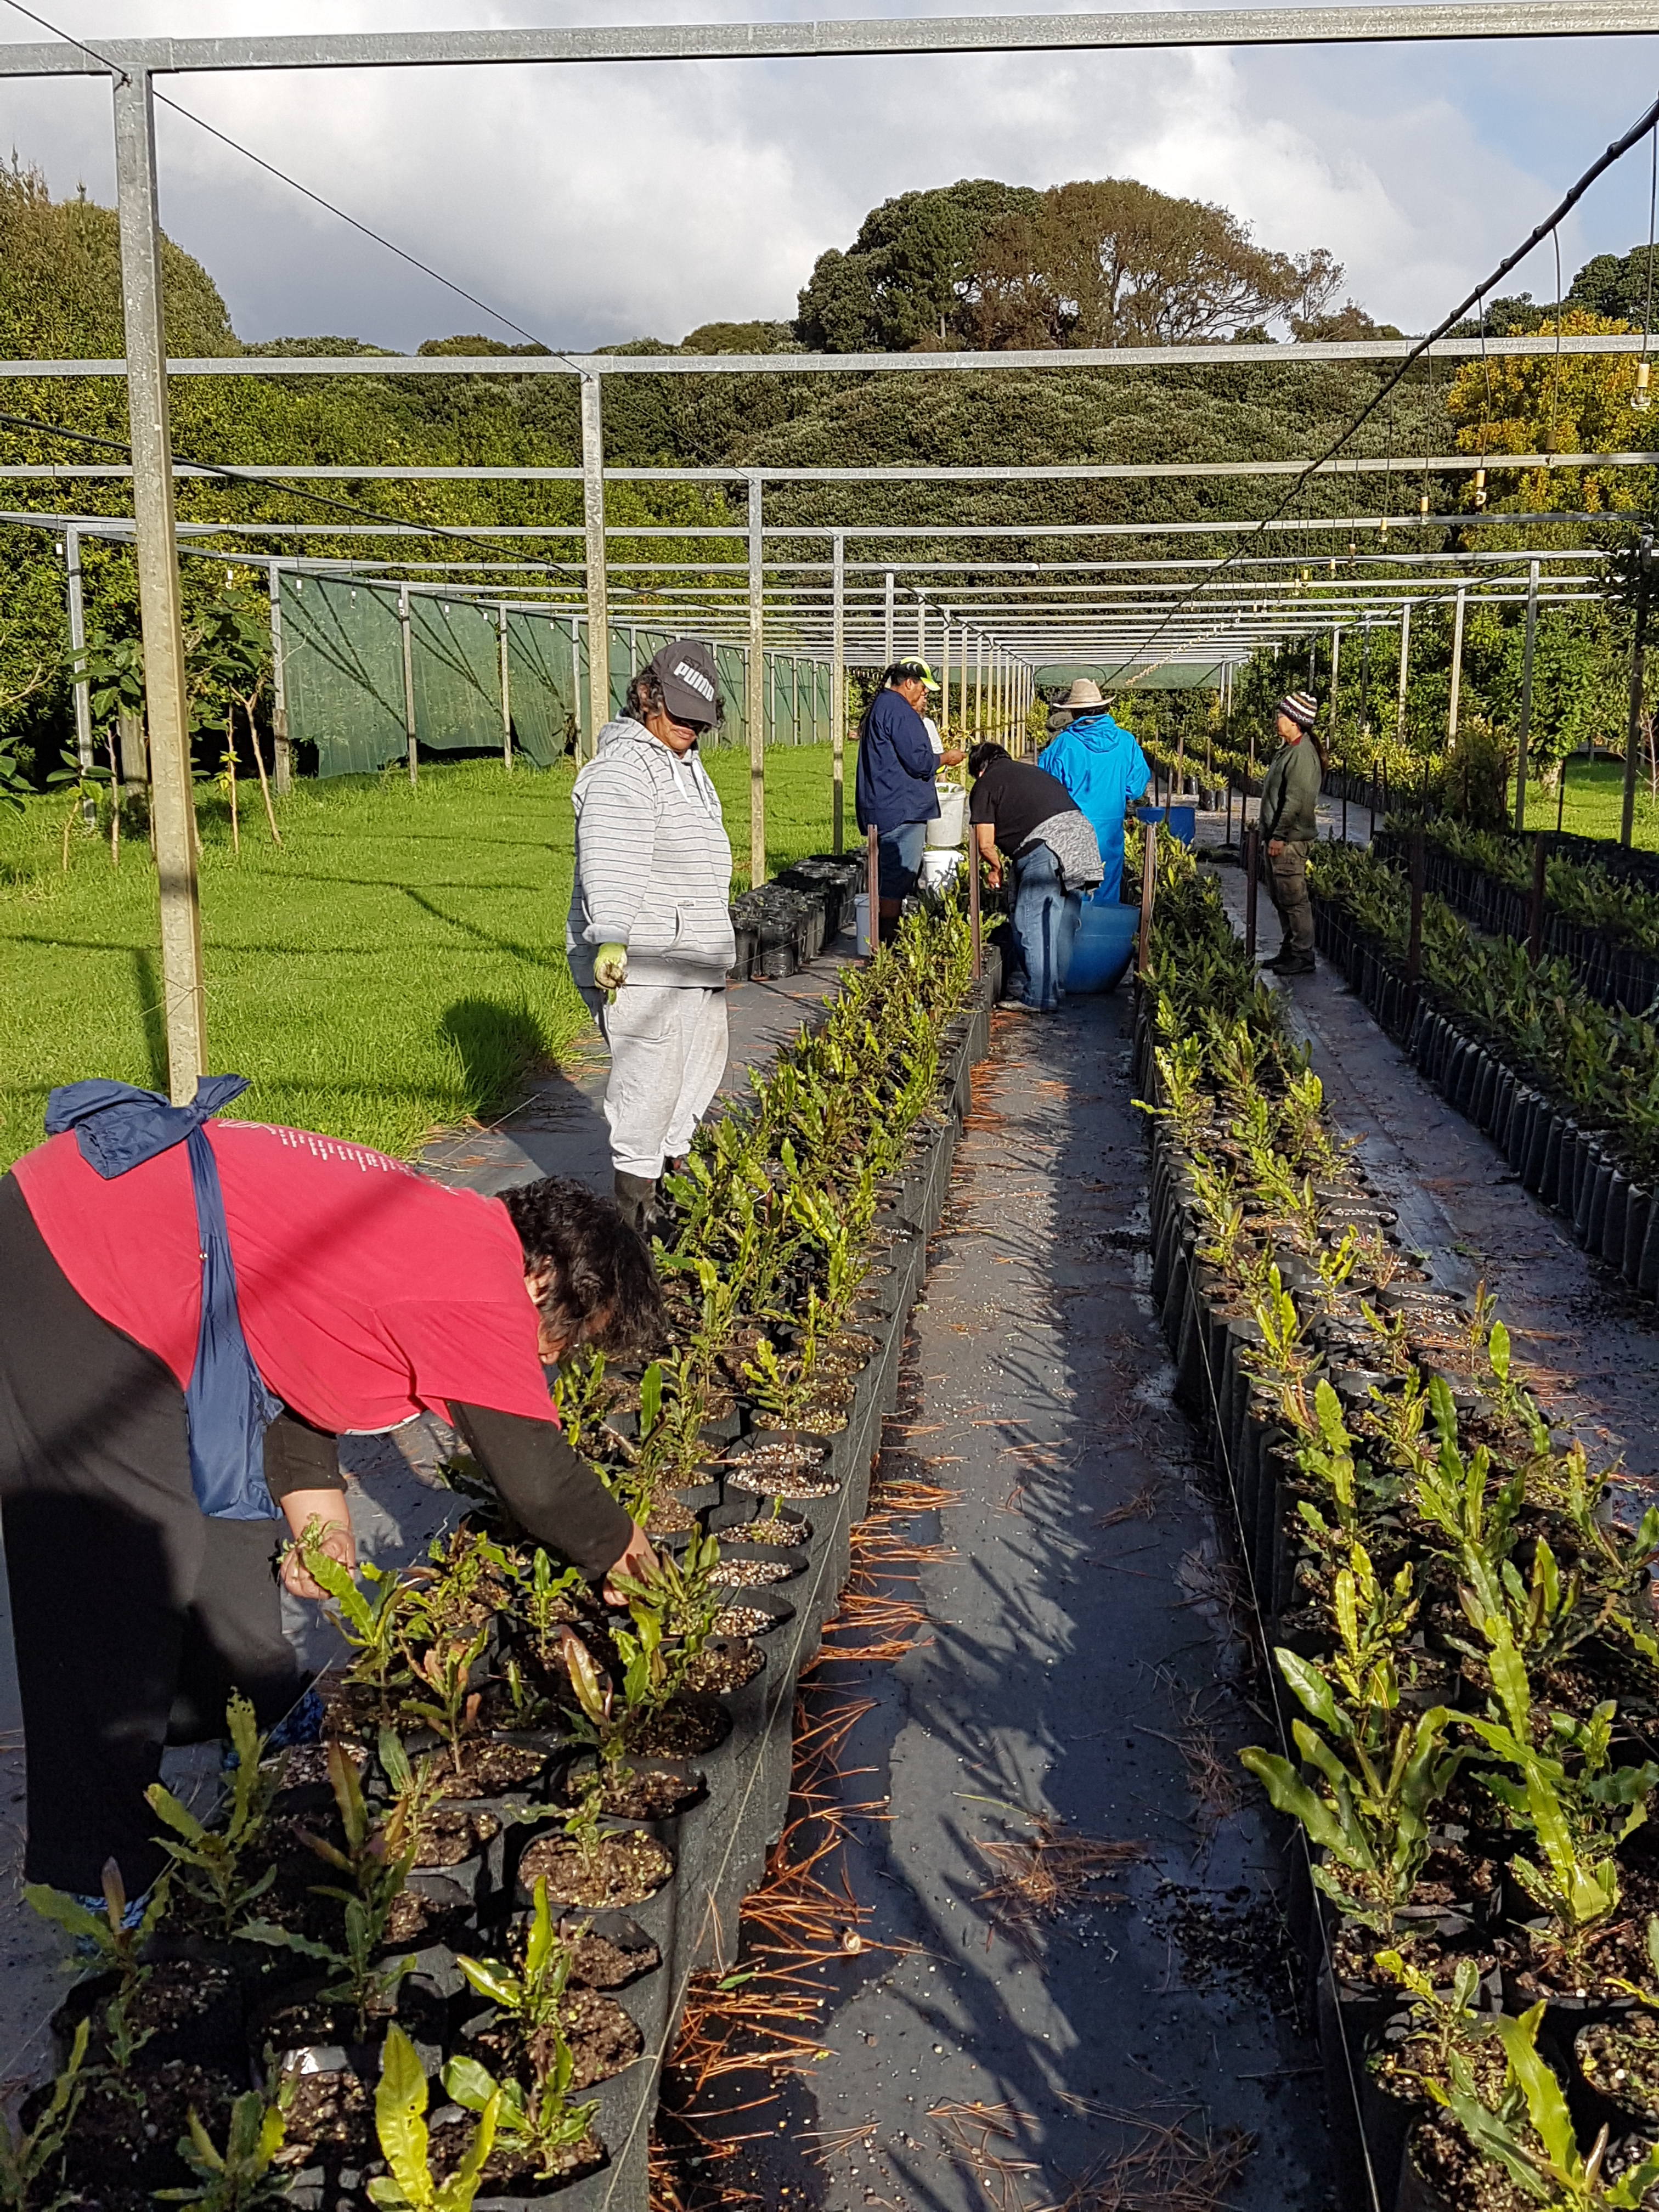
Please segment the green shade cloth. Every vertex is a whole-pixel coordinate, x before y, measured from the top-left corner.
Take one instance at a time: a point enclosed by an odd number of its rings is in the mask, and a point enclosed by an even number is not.
[[[289,739],[315,747],[319,777],[374,772],[407,755],[402,624],[398,587],[283,572],[280,577],[283,671]],[[429,750],[496,751],[501,748],[501,636],[498,611],[466,599],[413,590],[409,596],[410,659],[417,743]],[[528,762],[546,768],[565,755],[575,733],[590,739],[586,627],[570,617],[513,609],[507,622],[507,691],[514,744]],[[811,743],[830,737],[830,664],[781,652],[765,653],[763,685],[767,744]],[[613,623],[609,641],[611,714],[620,715],[630,679],[676,634],[665,629]],[[748,745],[744,652],[722,644],[714,649],[726,719],[707,743]]]

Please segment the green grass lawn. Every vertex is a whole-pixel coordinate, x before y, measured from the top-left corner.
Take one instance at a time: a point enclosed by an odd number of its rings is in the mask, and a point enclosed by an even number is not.
[[[1620,760],[1598,760],[1589,763],[1580,757],[1567,760],[1563,829],[1568,832],[1595,838],[1618,840],[1621,826],[1624,769]],[[1659,804],[1655,801],[1646,776],[1638,773],[1633,824],[1633,845],[1648,849],[1659,849]],[[1552,830],[1556,826],[1558,793],[1528,783],[1525,824],[1528,830]],[[1511,779],[1509,803],[1513,821],[1514,786]]]
[[[530,1067],[567,1051],[588,1018],[567,973],[562,939],[572,880],[571,768],[538,771],[472,762],[422,764],[417,792],[401,773],[300,784],[278,808],[283,848],[272,847],[257,788],[242,793],[240,859],[232,854],[228,808],[215,794],[202,805],[202,890],[210,1067],[250,1076],[246,1113],[410,1153],[435,1129],[503,1111]],[[0,1166],[40,1141],[47,1091],[92,1073],[166,1088],[155,878],[146,844],[125,842],[118,872],[111,868],[106,842],[76,834],[66,875],[59,867],[64,802],[40,799],[0,823]],[[768,755],[769,856],[773,868],[830,845],[830,747],[778,748]],[[748,875],[747,756],[716,750],[709,763],[726,810],[740,882]]]

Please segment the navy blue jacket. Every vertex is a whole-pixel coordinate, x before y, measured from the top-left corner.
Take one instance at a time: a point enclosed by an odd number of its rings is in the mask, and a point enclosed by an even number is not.
[[[878,695],[866,720],[858,750],[855,792],[856,821],[861,832],[873,824],[879,832],[939,817],[940,811],[934,783],[936,761],[922,718],[895,689],[884,688]]]

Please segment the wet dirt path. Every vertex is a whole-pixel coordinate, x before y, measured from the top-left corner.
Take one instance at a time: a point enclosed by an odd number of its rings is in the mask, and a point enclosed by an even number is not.
[[[901,1656],[823,1660],[805,1692],[805,1721],[836,1739],[840,1779],[823,1783],[845,1847],[819,1871],[856,1904],[858,1956],[799,1963],[798,1983],[824,2000],[816,2048],[774,2079],[772,2097],[720,2131],[748,2136],[719,2174],[770,2207],[1011,2212],[1113,2200],[1126,2158],[1158,2161],[1201,2203],[1239,2166],[1227,2203],[1251,2212],[1310,2212],[1328,2201],[1314,2050],[1292,2025],[1293,1985],[1271,1892],[1279,1870],[1233,1753],[1263,1735],[1218,1559],[1215,1517],[1147,1295],[1146,1137],[1129,1101],[1129,996],[1072,1002],[1054,1021],[999,1013],[908,1348],[901,1409],[889,1425],[871,1509],[894,1514],[855,1584],[838,1640]]]

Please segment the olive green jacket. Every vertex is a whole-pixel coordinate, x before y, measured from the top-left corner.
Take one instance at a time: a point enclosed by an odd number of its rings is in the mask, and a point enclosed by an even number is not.
[[[1304,737],[1295,744],[1283,744],[1266,771],[1259,811],[1260,828],[1264,839],[1312,842],[1317,837],[1316,807],[1322,775],[1319,754],[1311,738]]]

